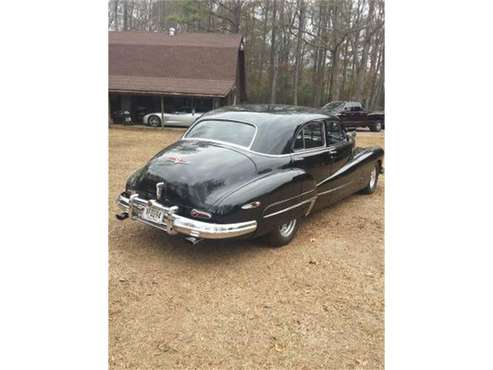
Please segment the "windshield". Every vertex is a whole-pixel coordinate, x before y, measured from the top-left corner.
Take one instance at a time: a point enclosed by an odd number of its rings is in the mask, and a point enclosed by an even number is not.
[[[208,120],[204,120],[192,127],[185,137],[188,138],[196,138],[216,140],[230,143],[246,147],[249,147],[253,140],[256,128],[252,125],[244,123],[229,121]]]
[[[336,108],[343,107],[341,106],[345,103],[338,101],[334,101],[336,102],[331,102],[327,104],[322,107],[322,110],[329,111],[335,110]]]

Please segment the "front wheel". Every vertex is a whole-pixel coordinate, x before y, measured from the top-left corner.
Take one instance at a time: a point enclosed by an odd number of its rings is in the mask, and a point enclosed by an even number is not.
[[[376,123],[371,126],[370,125],[370,130],[373,132],[380,132],[382,128],[382,123],[380,122],[376,122]]]
[[[279,224],[269,235],[269,242],[275,247],[280,247],[289,244],[296,234],[300,223],[300,219],[294,218],[286,222]]]
[[[154,115],[152,116],[150,116],[148,120],[149,125],[153,127],[160,127],[161,125],[161,120],[158,116]]]
[[[364,194],[369,194],[374,193],[377,187],[378,178],[379,170],[379,165],[377,162],[371,169],[369,178],[368,183],[365,188],[360,191]]]

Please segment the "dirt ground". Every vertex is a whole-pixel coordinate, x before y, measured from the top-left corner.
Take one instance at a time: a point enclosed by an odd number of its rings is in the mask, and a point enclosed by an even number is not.
[[[180,129],[157,129],[111,128],[109,134],[109,364],[112,369],[228,368],[241,369],[271,368],[322,369],[384,368],[384,176],[380,176],[377,191],[369,196],[355,195],[330,208],[309,216],[290,245],[279,249],[271,249],[260,240],[235,242],[204,242],[192,246],[159,230],[131,221],[119,222],[114,216],[118,211],[114,201],[124,186],[127,177],[158,151],[179,138],[185,132]],[[384,133],[358,132],[358,145],[384,145]]]

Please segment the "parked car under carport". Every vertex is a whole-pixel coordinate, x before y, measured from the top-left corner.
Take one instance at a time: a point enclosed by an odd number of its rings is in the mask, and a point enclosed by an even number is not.
[[[163,113],[158,112],[146,114],[143,118],[143,124],[153,127],[168,126],[189,127],[194,121],[206,112],[199,112],[194,109],[183,107],[185,108],[180,108],[176,111],[172,113]],[[163,122],[163,117],[164,119],[164,125]]]

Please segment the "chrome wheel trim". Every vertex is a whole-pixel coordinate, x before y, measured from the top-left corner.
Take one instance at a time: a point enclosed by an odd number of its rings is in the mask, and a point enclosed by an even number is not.
[[[370,182],[369,184],[371,189],[373,189],[374,188],[376,184],[377,174],[376,167],[373,167],[373,168],[370,174]]]
[[[292,219],[292,220],[286,223],[281,225],[279,229],[280,235],[285,238],[286,238],[290,237],[293,232],[296,225],[297,221],[296,219]]]
[[[377,122],[375,128],[376,126],[376,130],[379,131],[381,130],[382,126],[380,122]]]

